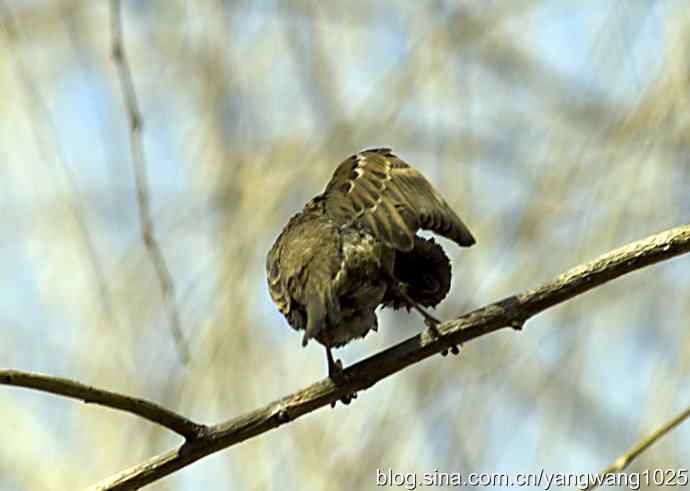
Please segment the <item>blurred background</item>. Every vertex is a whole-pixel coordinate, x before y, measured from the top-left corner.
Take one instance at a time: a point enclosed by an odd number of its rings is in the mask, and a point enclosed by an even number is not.
[[[690,221],[690,12],[685,1],[553,0],[439,1],[123,1],[123,35],[143,122],[143,152],[154,234],[171,275],[183,341],[176,342],[158,273],[141,237],[135,171],[124,101],[110,46],[111,15],[108,2],[56,0],[0,1],[0,366],[61,376],[158,402],[203,423],[217,423],[256,408],[326,376],[323,348],[313,343],[305,349],[270,301],[265,283],[264,256],[287,220],[324,187],[338,162],[366,147],[389,146],[433,181],[477,236],[477,246],[462,250],[443,240],[455,273],[451,294],[435,313],[445,319],[549,280],[561,272],[628,242]],[[375,489],[377,472],[595,472],[609,464],[638,440],[690,404],[690,257],[683,256],[621,278],[534,318],[521,333],[505,330],[467,344],[459,357],[427,359],[361,393],[352,406],[321,409],[286,426],[206,458],[147,488],[154,490],[232,489]],[[0,490],[69,490],[86,486],[179,444],[179,437],[130,415],[25,389],[0,386]],[[379,332],[335,352],[347,365],[421,331],[419,315],[382,312]],[[686,423],[641,456],[628,470],[680,468],[690,463],[690,424]],[[184,365],[179,348],[187,347],[191,361]]]

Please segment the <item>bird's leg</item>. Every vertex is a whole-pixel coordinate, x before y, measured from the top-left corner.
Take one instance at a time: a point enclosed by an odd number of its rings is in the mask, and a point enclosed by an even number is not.
[[[332,353],[329,347],[327,345],[325,348],[326,350],[328,366],[328,376],[332,379],[334,383],[339,384],[345,383],[345,378],[343,372],[342,364],[341,360],[334,360]]]
[[[392,284],[396,290],[397,293],[404,298],[406,302],[421,314],[425,321],[425,324],[436,334],[438,334],[437,326],[442,322],[426,311],[420,304],[410,297],[407,291],[407,284],[399,280],[394,275],[389,275]]]
[[[342,385],[348,380],[344,373],[341,360],[334,360],[330,347],[325,346],[328,365],[328,375],[335,385]],[[356,393],[352,393],[344,396],[340,399],[342,403],[346,405],[356,398]],[[335,402],[331,402],[331,407],[335,407]]]
[[[410,305],[422,315],[425,321],[425,324],[429,327],[431,334],[435,337],[440,337],[440,333],[437,326],[442,322],[430,314],[417,302],[411,298],[407,292],[407,285],[403,282],[399,280],[392,275],[389,276],[396,290],[405,300]],[[459,347],[456,345],[450,347],[450,352],[455,355],[459,354]],[[442,356],[446,356],[449,350],[445,348],[441,353]]]

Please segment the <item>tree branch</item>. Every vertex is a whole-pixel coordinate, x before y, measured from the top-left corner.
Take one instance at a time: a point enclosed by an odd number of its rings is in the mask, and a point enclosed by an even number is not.
[[[136,489],[162,478],[208,455],[273,429],[324,406],[334,403],[347,394],[370,387],[379,381],[415,363],[456,345],[509,326],[519,330],[528,319],[548,308],[630,272],[690,251],[690,225],[685,225],[649,237],[614,250],[594,260],[571,269],[545,285],[507,298],[470,312],[457,319],[444,322],[438,328],[440,335],[434,336],[428,330],[345,369],[346,383],[336,387],[330,379],[325,379],[252,412],[211,427],[197,439],[189,440],[179,447],[154,457],[148,461],[132,467],[89,488],[95,491]]]
[[[64,378],[50,376],[13,370],[0,370],[0,385],[8,385],[28,388],[76,399],[82,400],[86,403],[92,403],[127,412],[163,426],[188,439],[193,439],[203,435],[207,428],[205,425],[198,424],[172,411],[147,400],[136,398],[97,388]]]
[[[690,418],[690,406],[678,415],[638,442],[609,466],[598,473],[597,479],[591,482],[583,491],[590,491],[598,487],[605,482],[606,476],[623,471],[632,462],[642,453],[654,444],[658,440],[687,419]]]
[[[117,70],[129,123],[130,144],[136,179],[136,187],[140,224],[140,232],[146,249],[157,275],[164,301],[166,305],[170,322],[170,328],[181,360],[186,365],[189,360],[189,351],[181,328],[177,306],[175,302],[175,286],[161,249],[155,237],[148,190],[148,183],[141,134],[143,124],[127,55],[123,43],[121,4],[121,0],[111,0],[110,5],[111,31],[111,46],[112,54]]]

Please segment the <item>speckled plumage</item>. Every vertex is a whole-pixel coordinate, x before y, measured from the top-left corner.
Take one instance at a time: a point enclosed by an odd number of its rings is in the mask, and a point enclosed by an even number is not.
[[[410,308],[409,299],[424,306],[436,306],[446,295],[450,286],[450,263],[442,248],[431,239],[425,240],[415,234],[420,229],[426,229],[444,236],[463,246],[471,246],[475,240],[463,222],[422,174],[392,154],[389,149],[372,149],[355,154],[340,164],[323,192],[306,204],[303,210],[291,218],[268,253],[266,264],[269,291],[274,302],[294,329],[304,330],[303,345],[312,337],[326,347],[329,358],[329,374],[333,368],[330,347],[339,347],[378,328],[375,310],[378,305]],[[400,280],[405,287],[407,294],[400,294]]]

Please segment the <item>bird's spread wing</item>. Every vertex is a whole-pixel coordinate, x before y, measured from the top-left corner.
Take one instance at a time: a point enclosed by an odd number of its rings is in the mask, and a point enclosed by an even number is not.
[[[339,220],[359,220],[366,224],[378,238],[399,250],[408,251],[413,248],[415,232],[420,228],[430,230],[446,237],[463,246],[469,246],[475,243],[473,236],[457,214],[452,210],[439,193],[421,173],[391,153],[390,149],[381,148],[363,151],[350,157],[339,165],[323,193],[327,214]]]

